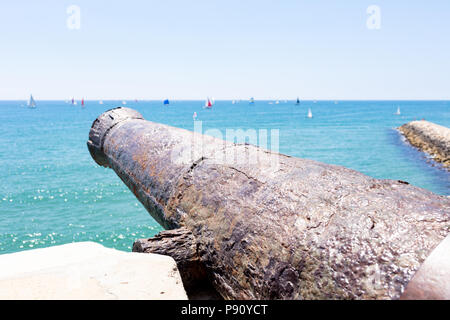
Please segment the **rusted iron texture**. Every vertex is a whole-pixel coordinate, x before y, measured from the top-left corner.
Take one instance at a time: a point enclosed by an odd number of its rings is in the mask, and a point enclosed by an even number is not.
[[[226,299],[398,299],[413,276],[434,248],[450,233],[450,199],[400,181],[375,179],[346,168],[269,152],[251,145],[238,145],[211,137],[144,120],[140,114],[128,108],[117,108],[104,113],[94,122],[89,136],[88,147],[95,161],[103,166],[112,168],[160,224],[166,229],[184,228],[193,234],[186,238],[193,242],[198,258],[204,266],[216,290]],[[256,152],[258,161],[231,161],[223,155],[232,155],[233,159],[248,159]],[[190,244],[182,247],[193,248]]]

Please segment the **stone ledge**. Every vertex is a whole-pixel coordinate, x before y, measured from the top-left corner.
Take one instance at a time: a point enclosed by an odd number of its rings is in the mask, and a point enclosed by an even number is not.
[[[99,244],[91,242],[81,242],[46,248],[32,250],[9,254],[0,255],[0,299],[31,299],[36,300],[59,299],[85,299],[89,300],[118,299],[124,300],[129,299],[166,300],[165,299],[183,300],[187,298],[175,261],[171,257],[154,254],[129,253],[103,247]]]

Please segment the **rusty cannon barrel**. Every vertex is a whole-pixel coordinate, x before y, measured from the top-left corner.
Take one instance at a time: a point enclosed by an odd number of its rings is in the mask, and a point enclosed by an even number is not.
[[[133,251],[156,252],[173,256],[182,270],[189,263],[201,264],[205,275],[224,299],[349,299],[450,298],[450,199],[400,181],[375,179],[346,168],[278,154],[249,144],[236,144],[202,134],[144,120],[141,114],[128,108],[117,108],[106,112],[94,121],[89,135],[88,148],[95,161],[102,166],[112,168],[146,208],[153,218],[167,230],[153,238],[135,241]]]

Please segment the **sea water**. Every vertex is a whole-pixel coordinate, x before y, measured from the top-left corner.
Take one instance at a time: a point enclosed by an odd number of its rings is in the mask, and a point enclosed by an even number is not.
[[[112,170],[99,167],[92,159],[87,149],[86,144],[90,127],[95,118],[108,109],[121,105],[121,101],[106,101],[101,105],[96,101],[85,101],[85,108],[60,101],[37,101],[37,109],[28,109],[24,101],[0,101],[0,254],[79,241],[93,241],[128,252],[136,239],[150,237],[162,230]],[[203,109],[204,101],[171,101],[167,107],[160,101],[128,101],[126,106],[138,110],[146,119],[194,131],[192,115],[196,112],[204,130],[219,129],[225,135],[225,129],[256,129],[279,130],[279,152],[290,155],[348,167],[377,178],[403,180],[441,195],[450,195],[450,174],[424,154],[409,146],[394,128],[415,119],[424,119],[450,127],[450,101],[302,101],[299,106],[293,101],[280,100],[279,105],[269,101],[257,101],[253,105],[244,100],[234,104],[230,101],[217,101],[211,110]],[[313,119],[307,118],[308,107],[312,109]],[[394,115],[400,106],[401,115]]]

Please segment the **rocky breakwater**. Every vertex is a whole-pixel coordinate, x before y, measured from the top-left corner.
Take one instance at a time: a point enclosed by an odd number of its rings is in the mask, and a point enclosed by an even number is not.
[[[184,281],[200,277],[206,278],[224,299],[399,299],[409,290],[408,299],[425,296],[450,299],[450,241],[443,242],[450,232],[450,199],[400,181],[375,179],[350,169],[275,153],[247,144],[236,144],[185,130],[144,120],[138,112],[127,108],[117,108],[106,112],[95,120],[89,134],[88,147],[93,158],[99,165],[113,169],[157,221],[167,229],[155,238],[138,240],[133,247],[134,251],[165,254],[174,257]],[[428,259],[438,247],[438,259]],[[416,282],[415,276],[419,269],[425,270]]]
[[[422,151],[431,155],[435,161],[441,163],[450,171],[450,129],[446,127],[422,120],[420,121],[413,121],[403,125],[397,129],[405,136],[405,137],[410,144]]]

